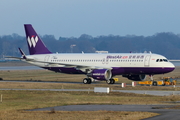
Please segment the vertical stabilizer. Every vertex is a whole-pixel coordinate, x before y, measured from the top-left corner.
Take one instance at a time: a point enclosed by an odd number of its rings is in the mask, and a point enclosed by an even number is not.
[[[33,28],[31,24],[25,24],[24,27],[25,27],[26,39],[28,44],[29,50],[30,55],[37,54],[49,54],[51,53],[47,48],[41,39],[37,34],[35,30]]]

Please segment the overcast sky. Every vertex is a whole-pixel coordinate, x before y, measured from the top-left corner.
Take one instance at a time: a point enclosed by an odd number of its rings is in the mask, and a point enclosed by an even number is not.
[[[128,35],[142,35],[147,36],[155,34],[161,32],[172,32],[176,34],[180,34],[180,0],[0,0],[0,35],[9,35],[13,33],[16,33],[20,35],[25,36],[23,24],[32,24],[36,31],[41,35],[49,34],[50,35],[55,35],[56,38],[63,37],[78,37],[83,34],[91,35],[94,37],[102,35],[108,35],[110,34],[123,36]]]

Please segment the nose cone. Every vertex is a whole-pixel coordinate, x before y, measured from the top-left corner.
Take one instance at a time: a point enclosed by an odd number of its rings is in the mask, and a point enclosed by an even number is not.
[[[169,62],[167,67],[166,68],[167,73],[168,72],[172,72],[175,68],[175,65],[173,63]]]
[[[170,66],[170,67],[175,68],[175,65],[173,63],[169,62]]]

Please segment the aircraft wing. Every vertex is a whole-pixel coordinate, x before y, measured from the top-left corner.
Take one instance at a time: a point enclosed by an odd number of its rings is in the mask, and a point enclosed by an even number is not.
[[[63,67],[69,68],[73,68],[72,67],[77,69],[78,70],[82,70],[80,71],[86,72],[87,70],[98,69],[107,69],[111,70],[112,68],[111,67],[97,66],[90,66],[78,64],[71,64],[63,63],[49,62],[34,60],[36,59],[27,58],[17,57],[7,56],[4,58],[12,58],[16,59],[29,61],[33,62],[46,63],[48,64],[46,65],[50,64],[48,65],[59,65]]]
[[[112,68],[111,67],[97,66],[90,66],[78,64],[74,64],[60,63],[50,62],[40,61],[32,60],[33,62],[46,63],[50,65],[60,65],[67,68],[72,68],[73,67],[77,69],[78,70],[85,71],[89,69],[107,69],[111,70]]]

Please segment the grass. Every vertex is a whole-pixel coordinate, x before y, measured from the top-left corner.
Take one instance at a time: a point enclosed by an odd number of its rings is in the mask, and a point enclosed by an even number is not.
[[[155,113],[143,112],[132,112],[108,111],[58,111],[54,113],[48,112],[50,111],[42,112],[33,112],[19,111],[17,112],[1,112],[0,114],[1,120],[25,120],[23,119],[30,120],[34,119],[39,120],[75,120],[111,120],[138,120],[143,119],[147,117],[152,117],[159,114]]]
[[[112,92],[108,94],[104,94],[91,92],[88,95],[88,92],[62,92],[42,91],[0,91],[0,92],[3,96],[3,101],[1,104],[0,111],[7,110],[14,110],[31,109],[47,107],[59,106],[66,105],[70,105],[89,104],[164,104],[164,101],[180,101],[180,97],[178,96],[159,96],[145,95],[129,93]]]
[[[55,110],[34,112],[26,111],[24,110],[38,108],[58,106],[68,105],[91,104],[173,104],[169,102],[180,101],[180,96],[177,95],[173,96],[161,96],[143,95],[130,93],[110,92],[110,94],[105,94],[90,92],[90,94],[87,92],[63,92],[41,91],[0,91],[3,96],[3,101],[0,105],[0,119],[5,120],[17,119],[19,120],[24,119],[28,120],[35,119],[40,120],[45,119],[49,119],[78,120],[82,119],[88,120],[92,119],[99,120],[112,120],[110,119],[119,120],[117,119],[126,120],[137,120],[146,118],[158,115],[159,114],[147,112],[135,112],[113,111],[67,111],[55,111]],[[126,89],[129,90],[179,90],[179,88],[156,86],[145,86],[131,87],[121,88],[119,84],[109,85],[104,82],[100,82],[99,84],[93,84],[89,85],[81,84],[52,83],[44,83],[38,82],[30,83],[20,82],[16,83],[12,82],[0,82],[0,88],[10,88],[33,89],[86,89],[92,89],[95,87],[109,87],[114,90]],[[61,82],[59,81],[72,82],[82,82],[82,79],[86,76],[82,75],[70,75],[66,74],[56,73],[46,70],[33,70],[13,71],[0,71],[0,77],[5,81],[11,80],[15,80],[42,81],[54,81]],[[154,76],[154,80],[158,80],[163,76],[180,77],[179,74],[180,68],[177,68],[174,72],[163,75]],[[129,80],[120,76],[116,77],[120,79],[117,83],[125,82],[130,85],[132,81]]]
[[[55,111],[55,110],[35,112],[24,111],[24,110],[41,108],[68,105],[98,104],[114,104],[112,105],[119,104],[165,104],[164,101],[180,101],[180,97],[178,96],[159,96],[145,95],[129,93],[112,92],[108,94],[104,94],[91,92],[90,93],[89,95],[87,92],[62,92],[40,91],[0,91],[0,92],[3,96],[3,101],[0,105],[0,118],[7,119],[40,119],[38,120],[45,119],[66,119],[68,120],[72,119],[77,120],[82,118],[86,120],[91,119],[103,120],[110,119],[136,119],[141,119],[157,115],[156,113],[142,112],[129,112],[117,111],[119,112],[113,111],[77,111],[73,112],[63,111]],[[69,113],[70,115],[71,116],[67,117]],[[98,116],[98,113],[102,113],[100,114]]]

